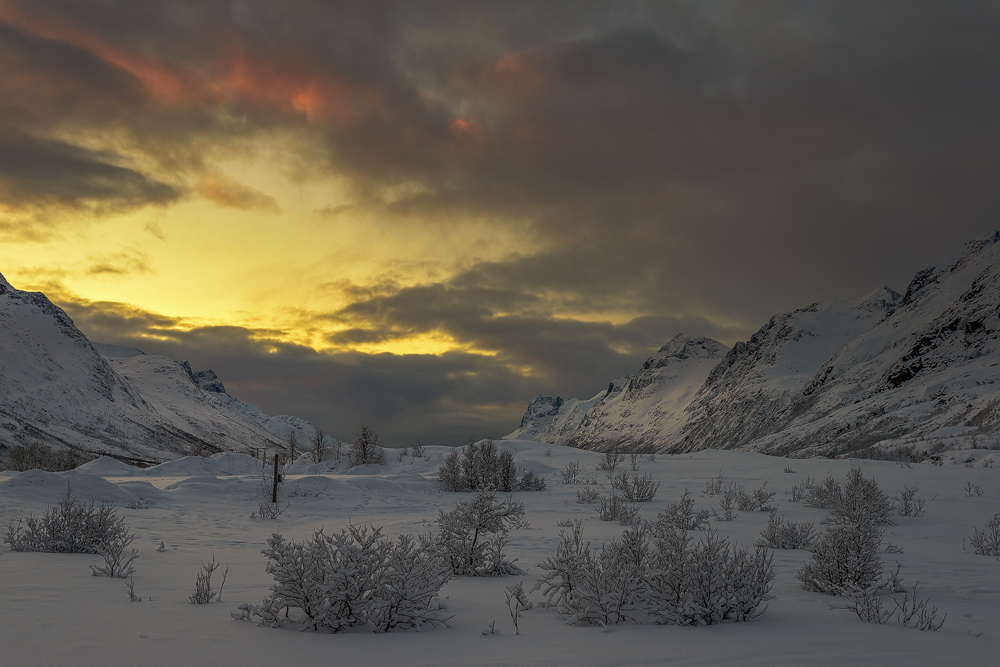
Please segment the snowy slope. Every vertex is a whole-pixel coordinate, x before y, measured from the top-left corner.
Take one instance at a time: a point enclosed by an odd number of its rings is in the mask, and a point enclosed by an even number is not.
[[[173,458],[194,448],[236,450],[284,445],[293,429],[301,442],[307,442],[316,431],[307,421],[291,417],[271,417],[232,398],[212,370],[193,372],[187,363],[145,354],[136,349],[92,344],[66,314],[42,294],[16,290],[0,275],[0,447],[39,442],[62,448],[71,447],[87,452],[105,452],[149,458]]]
[[[1000,302],[1000,235],[1000,231],[971,241],[962,249],[917,273],[903,296],[886,287],[849,302],[815,304],[788,314],[776,315],[747,341],[738,342],[717,364],[678,377],[662,385],[651,384],[647,390],[592,399],[580,415],[580,401],[549,399],[549,413],[539,418],[539,399],[535,399],[513,437],[533,437],[548,442],[602,449],[610,447],[651,447],[661,451],[694,451],[707,448],[739,448],[798,455],[845,453],[880,444],[897,444],[907,439],[947,439],[984,444],[996,442],[1000,426],[1000,388],[994,383],[1000,364],[998,306]],[[633,378],[648,372],[649,361]]]

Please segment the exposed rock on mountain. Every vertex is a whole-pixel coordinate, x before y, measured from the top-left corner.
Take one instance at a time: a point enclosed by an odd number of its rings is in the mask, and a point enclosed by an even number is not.
[[[714,341],[678,336],[636,373],[611,383],[622,390],[603,392],[589,401],[535,398],[519,428],[511,436],[599,449],[618,447],[674,452],[714,448],[744,448],[774,453],[803,455],[853,452],[878,444],[898,444],[904,440],[954,438],[994,443],[1000,430],[1000,386],[994,383],[1000,367],[998,306],[1000,299],[1000,236],[1000,231],[971,241],[963,249],[916,273],[903,296],[885,287],[854,301],[811,305],[791,313],[775,316],[748,340],[737,342],[730,351]],[[550,407],[547,413],[539,408],[543,399]]]

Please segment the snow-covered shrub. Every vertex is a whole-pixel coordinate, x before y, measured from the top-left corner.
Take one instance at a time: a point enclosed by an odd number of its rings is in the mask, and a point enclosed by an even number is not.
[[[202,562],[202,568],[196,578],[196,588],[195,593],[188,598],[192,604],[206,604],[214,600],[222,602],[221,594],[228,575],[229,569],[228,565],[223,573],[223,577],[218,591],[213,591],[211,580],[212,574],[222,565],[216,561],[213,553],[211,564]]]
[[[804,504],[808,506],[823,509],[832,509],[834,503],[841,492],[841,487],[840,482],[830,475],[821,482],[818,486],[814,484],[807,489],[805,493]]]
[[[583,539],[582,524],[581,520],[574,520],[571,532],[559,531],[560,541],[554,554],[546,558],[539,566],[543,571],[542,578],[537,581],[534,590],[541,590],[549,606],[557,606],[560,612],[569,614],[578,607],[577,590],[591,567],[591,559],[590,542]]]
[[[252,513],[250,517],[252,519],[258,518],[270,520],[276,520],[287,508],[287,502],[284,508],[278,503],[268,500],[264,500],[259,502],[257,511]]]
[[[66,495],[56,506],[50,506],[37,518],[32,515],[21,517],[16,525],[9,524],[3,540],[12,551],[71,553],[99,553],[102,548],[121,540],[129,535],[127,526],[115,507],[107,502],[96,506],[93,499],[89,504],[84,504],[73,497],[68,487]]]
[[[1000,513],[996,513],[987,523],[984,529],[980,530],[978,526],[974,527],[973,535],[967,538],[976,555],[996,556],[1000,557]]]
[[[440,528],[437,540],[452,571],[455,575],[499,576],[524,572],[503,554],[503,549],[508,542],[508,532],[523,523],[524,515],[523,503],[516,502],[510,497],[500,503],[493,492],[481,491],[474,498],[458,504],[451,512],[440,511],[438,521]]]
[[[811,522],[799,523],[790,521],[785,523],[783,517],[778,517],[775,509],[770,514],[768,525],[762,531],[757,545],[775,549],[802,549],[810,545],[814,532],[814,526]]]
[[[611,478],[612,488],[619,492],[625,502],[634,503],[649,502],[654,498],[659,486],[659,482],[654,482],[649,472],[643,475],[631,474],[623,470],[619,475]]]
[[[527,490],[541,490],[545,488],[544,478],[536,477],[533,472],[527,471],[518,479],[514,463],[513,453],[508,450],[500,452],[491,438],[479,443],[470,443],[460,450],[452,450],[446,457],[438,471],[439,484],[443,490],[456,492],[469,491],[486,491],[509,492]]]
[[[394,542],[382,536],[381,528],[349,526],[338,534],[329,537],[320,529],[303,543],[289,542],[276,532],[268,540],[264,554],[268,559],[266,570],[276,581],[261,605],[242,604],[232,616],[240,620],[257,619],[259,625],[278,627],[284,623],[290,610],[300,610],[299,629],[335,632],[354,626],[367,626],[377,633],[397,629],[419,628],[424,625],[447,625],[438,599],[439,591],[450,577],[449,569],[431,540],[402,535]]]
[[[749,494],[742,485],[730,484],[724,492],[727,495],[731,495],[735,502],[736,508],[742,512],[770,511],[772,509],[770,502],[773,498],[776,492],[769,492],[765,490],[766,482],[760,487]]]
[[[904,486],[904,488],[896,498],[896,507],[899,515],[909,517],[920,517],[924,515],[925,500],[916,498],[917,487]]]
[[[883,566],[879,553],[885,526],[891,523],[892,504],[875,481],[864,479],[859,468],[852,467],[848,474],[848,481],[841,487],[838,483],[834,493],[831,485],[824,481],[824,487],[831,489],[828,500],[832,510],[823,521],[831,526],[815,540],[812,558],[795,574],[806,589],[836,595],[849,588],[864,589],[871,587],[882,574]]]
[[[378,443],[378,434],[366,426],[362,426],[356,436],[348,451],[348,458],[350,466],[354,466],[371,464],[378,465],[386,465],[388,461],[385,450]]]
[[[556,554],[539,564],[544,573],[536,586],[564,613],[569,614],[568,624],[608,625],[625,621],[691,625],[717,623],[727,619],[747,621],[764,613],[761,604],[768,599],[774,576],[771,555],[764,549],[757,549],[752,555],[747,549],[734,549],[713,530],[695,545],[685,532],[668,523],[656,522],[628,528],[620,537],[606,542],[600,551],[592,551],[578,525],[571,534],[563,533]]]
[[[546,488],[545,477],[536,476],[532,471],[528,470],[523,473],[521,478],[516,482],[516,491],[540,491]]]
[[[124,579],[132,576],[136,571],[132,564],[139,556],[139,551],[132,547],[127,555],[126,551],[135,539],[134,535],[128,532],[127,528],[115,534],[107,543],[97,545],[97,552],[104,560],[105,566],[90,565],[93,576],[104,576]]]
[[[880,488],[874,479],[865,479],[860,468],[852,466],[848,473],[846,484],[833,495],[831,513],[824,519],[824,523],[831,523],[840,525],[872,522],[880,526],[893,525],[892,516],[895,509],[891,500]]]
[[[683,531],[698,530],[707,527],[711,514],[708,510],[694,510],[694,501],[689,490],[685,488],[680,500],[670,504],[658,515],[657,523],[673,526]]]
[[[636,504],[626,502],[625,500],[613,493],[608,496],[599,496],[599,502],[598,513],[600,521],[617,521],[622,525],[634,525],[640,521],[638,514],[639,509]]]
[[[600,500],[601,496],[600,492],[595,487],[590,486],[577,491],[577,504],[591,504],[596,503]]]

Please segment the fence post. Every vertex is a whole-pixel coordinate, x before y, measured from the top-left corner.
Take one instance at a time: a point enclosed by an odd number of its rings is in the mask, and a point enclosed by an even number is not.
[[[273,489],[272,494],[272,503],[277,503],[278,477],[278,454],[275,452],[274,459]]]

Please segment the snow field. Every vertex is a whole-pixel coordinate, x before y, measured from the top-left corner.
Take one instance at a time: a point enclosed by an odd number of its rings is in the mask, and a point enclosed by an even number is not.
[[[264,628],[232,620],[230,614],[240,602],[260,603],[271,583],[261,551],[272,531],[299,540],[321,526],[337,532],[350,521],[384,526],[384,535],[434,531],[439,509],[449,510],[473,494],[440,492],[434,480],[447,448],[427,447],[430,460],[398,460],[390,449],[388,466],[347,470],[334,464],[295,463],[278,496],[286,511],[275,521],[249,518],[262,498],[259,463],[243,454],[221,454],[208,459],[187,457],[143,471],[103,458],[68,473],[0,473],[0,518],[4,525],[59,501],[69,481],[77,498],[105,498],[120,506],[142,555],[136,562],[135,592],[145,600],[131,604],[122,581],[90,576],[91,555],[0,552],[0,598],[5,613],[2,664],[31,665],[289,664],[484,665],[836,664],[929,665],[948,663],[993,664],[1000,655],[1000,560],[963,551],[963,540],[1000,510],[1000,467],[983,467],[998,451],[952,452],[942,466],[823,459],[791,460],[733,451],[711,451],[639,460],[639,473],[649,473],[661,484],[654,500],[642,506],[641,515],[650,519],[689,488],[697,509],[718,508],[719,498],[703,494],[706,482],[720,472],[751,492],[765,482],[785,520],[820,522],[826,512],[789,501],[788,491],[808,475],[818,482],[831,473],[842,482],[852,462],[892,497],[906,485],[919,487],[918,497],[926,500],[924,517],[897,517],[883,540],[903,547],[903,554],[881,554],[887,566],[899,560],[904,584],[919,580],[922,594],[949,616],[939,633],[864,624],[848,612],[828,609],[837,599],[803,590],[793,575],[810,556],[804,550],[775,551],[775,583],[767,612],[755,621],[698,628],[623,624],[606,629],[568,626],[554,609],[536,608],[523,613],[517,637],[504,600],[504,586],[522,580],[529,591],[540,573],[537,563],[555,550],[561,520],[582,518],[585,534],[595,548],[624,527],[597,519],[596,506],[576,504],[577,485],[562,485],[560,471],[573,460],[610,492],[606,473],[595,470],[601,454],[525,441],[497,441],[498,447],[514,449],[516,464],[547,478],[547,490],[514,494],[525,506],[529,528],[513,530],[507,552],[529,571],[521,577],[452,579],[441,592],[452,618],[450,628],[376,635],[362,630],[330,635]],[[197,571],[213,556],[231,567],[220,604],[190,605]],[[767,522],[767,512],[741,513],[732,521],[711,524],[735,543],[752,545]],[[146,499],[149,509],[127,509],[129,501]],[[966,495],[969,482],[982,488],[983,495]],[[481,635],[493,620],[500,635]],[[212,578],[217,590],[222,570]]]

